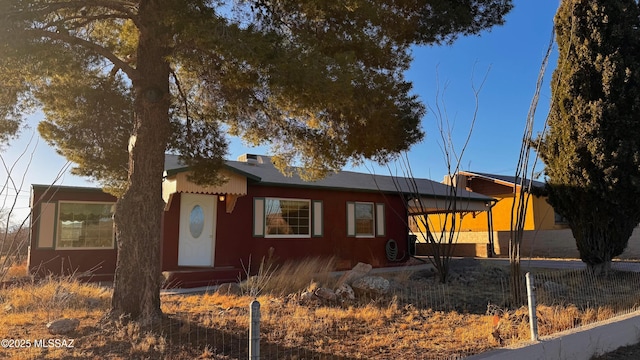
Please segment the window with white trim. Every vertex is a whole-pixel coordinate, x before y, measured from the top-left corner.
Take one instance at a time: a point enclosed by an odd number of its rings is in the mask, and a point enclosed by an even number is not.
[[[347,236],[364,237],[386,236],[385,211],[385,207],[383,203],[362,202],[347,202]]]
[[[253,200],[253,220],[252,224],[254,237],[287,238],[298,238],[315,237],[319,238],[324,236],[323,224],[324,220],[323,213],[323,201],[318,200],[280,198],[271,198],[255,197]]]
[[[374,237],[374,203],[365,203],[355,202],[355,214],[356,236],[369,237]]]
[[[264,199],[265,233],[265,237],[311,237],[311,201],[303,199],[269,198]]]
[[[58,214],[57,226],[56,249],[109,249],[114,248],[114,244],[115,234],[113,216],[115,207],[113,203],[89,202],[60,202]]]

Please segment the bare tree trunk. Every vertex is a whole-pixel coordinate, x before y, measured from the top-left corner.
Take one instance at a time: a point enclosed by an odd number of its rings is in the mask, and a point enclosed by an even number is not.
[[[520,306],[523,302],[522,285],[522,277],[520,259],[521,261],[520,252],[520,238],[512,236],[510,242],[510,289],[512,305],[516,306]]]
[[[165,47],[168,42],[158,41],[165,33],[155,15],[161,10],[161,1],[154,0],[141,3],[140,36],[137,57],[138,79],[132,79],[135,93],[135,125],[130,143],[128,188],[117,204],[115,216],[118,252],[114,289],[111,307],[111,316],[125,315],[145,326],[150,326],[159,320],[162,313],[160,307],[161,268],[160,248],[162,233],[162,220],[164,204],[162,197],[162,177],[164,169],[164,156],[169,133],[169,66],[165,59],[167,52]]]

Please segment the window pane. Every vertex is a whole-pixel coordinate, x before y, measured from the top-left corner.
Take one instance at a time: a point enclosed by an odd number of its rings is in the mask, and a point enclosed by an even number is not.
[[[265,218],[267,231],[267,235],[301,235],[310,236],[310,200],[292,200],[267,198],[265,201]]]
[[[60,212],[58,222],[58,231],[57,248],[113,248],[114,231],[113,214],[113,204],[79,203],[60,203]]]
[[[355,208],[356,230],[356,235],[369,235],[373,236],[374,232],[374,215],[373,204],[367,203],[356,203]]]
[[[199,205],[195,205],[192,210],[190,214],[189,223],[189,229],[192,237],[195,239],[199,238],[202,233],[204,226],[204,214],[202,209]]]

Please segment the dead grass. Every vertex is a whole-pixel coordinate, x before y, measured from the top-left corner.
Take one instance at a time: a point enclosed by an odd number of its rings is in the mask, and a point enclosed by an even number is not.
[[[162,310],[167,315],[162,324],[152,331],[143,331],[135,323],[122,321],[109,327],[98,325],[109,306],[110,290],[78,282],[71,278],[57,279],[51,278],[39,283],[30,283],[0,291],[0,333],[3,338],[51,338],[44,326],[50,320],[60,317],[75,317],[81,320],[79,330],[64,337],[76,340],[74,349],[0,349],[0,358],[41,358],[134,359],[153,358],[176,359],[235,359],[247,357],[247,331],[249,323],[249,304],[255,297],[261,304],[262,359],[343,358],[349,359],[444,358],[483,352],[492,348],[530,340],[527,308],[507,309],[502,302],[507,270],[476,265],[453,269],[454,278],[448,285],[440,285],[427,273],[408,271],[384,275],[393,283],[391,295],[379,298],[329,303],[301,303],[298,294],[311,286],[332,286],[336,280],[330,273],[333,260],[314,259],[296,264],[284,264],[276,271],[263,272],[259,282],[260,293],[257,297],[214,294],[162,295]],[[586,306],[582,303],[591,297],[585,294],[584,299],[576,299],[576,303],[543,303],[538,306],[539,332],[543,336],[612,317],[620,311],[620,306]],[[553,278],[558,283],[574,284],[577,275],[567,273]],[[624,282],[639,281],[634,278],[624,278]],[[638,298],[629,293],[625,297]]]
[[[28,282],[0,290],[0,338],[29,340],[57,338],[49,334],[46,328],[46,323],[59,318],[76,318],[80,320],[81,326],[77,333],[71,334],[72,338],[76,338],[96,324],[104,314],[110,300],[110,290],[93,285],[79,282],[72,278],[48,278],[39,282]],[[67,349],[56,349],[52,348],[43,353],[35,349],[0,349],[0,359],[4,356],[8,358],[47,358],[51,359],[60,358],[62,354],[66,354]]]
[[[5,269],[1,269],[0,274],[0,279],[8,280],[12,280],[21,279],[27,277],[28,272],[27,271],[27,263],[28,262],[24,261],[18,264],[14,264],[10,261],[6,261],[10,265]],[[0,265],[5,263],[4,259],[0,258]]]
[[[249,277],[242,285],[244,292],[250,296],[257,296],[264,293],[275,295],[286,295],[321,284],[330,287],[335,283],[335,279],[331,276],[331,272],[335,269],[336,259],[332,257],[326,258],[320,258],[316,257],[304,259],[296,262],[286,262],[282,264],[276,264],[271,257],[262,260],[259,267],[257,274]],[[250,269],[246,269],[246,273],[250,273]]]

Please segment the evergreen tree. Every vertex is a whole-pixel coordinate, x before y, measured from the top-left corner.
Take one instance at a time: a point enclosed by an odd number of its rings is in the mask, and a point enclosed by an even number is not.
[[[24,110],[42,107],[47,118],[39,127],[42,135],[64,155],[77,162],[76,172],[96,178],[121,191],[115,215],[118,256],[112,304],[112,316],[126,314],[148,326],[160,317],[160,243],[163,206],[161,186],[165,151],[175,149],[196,172],[195,181],[214,184],[226,150],[225,134],[238,135],[251,145],[270,144],[278,166],[282,169],[294,162],[307,170],[302,175],[311,179],[342,167],[349,160],[373,159],[384,162],[423,138],[419,123],[425,110],[402,75],[411,62],[410,45],[448,43],[460,35],[476,34],[501,22],[511,7],[511,0],[416,0],[402,1],[234,0],[1,0],[0,9],[0,129],[5,139],[16,131]]]
[[[545,162],[548,179],[549,201],[556,211],[567,219],[573,233],[581,258],[590,268],[598,273],[609,268],[611,259],[624,251],[634,228],[640,221],[640,114],[640,9],[636,0],[563,0],[555,18],[556,37],[560,56],[552,81],[552,104],[548,123],[549,129],[538,152]]]

